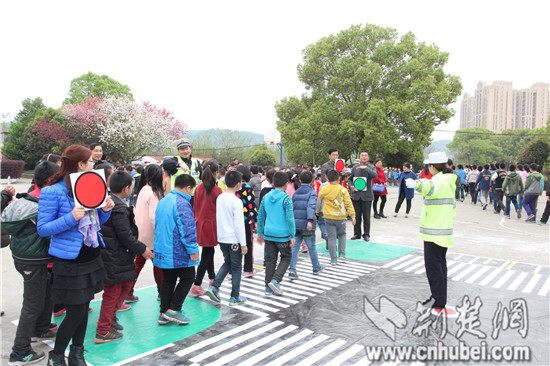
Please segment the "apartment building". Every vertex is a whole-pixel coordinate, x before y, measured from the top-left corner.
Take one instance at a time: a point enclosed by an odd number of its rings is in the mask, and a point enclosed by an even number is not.
[[[512,82],[496,81],[489,85],[480,81],[473,95],[465,93],[462,98],[460,117],[460,128],[482,127],[497,133],[507,129],[536,128],[545,127],[550,114],[550,83],[536,83],[529,88],[518,90],[512,89]]]

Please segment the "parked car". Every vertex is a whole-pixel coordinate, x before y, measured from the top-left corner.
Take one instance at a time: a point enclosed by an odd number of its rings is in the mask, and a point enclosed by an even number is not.
[[[136,159],[131,162],[132,165],[142,165],[157,164],[161,164],[156,159],[150,156],[143,156]]]

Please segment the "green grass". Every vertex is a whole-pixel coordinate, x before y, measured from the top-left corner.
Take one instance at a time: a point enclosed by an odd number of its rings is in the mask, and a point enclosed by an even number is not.
[[[34,175],[34,170],[26,170],[22,173],[25,174]]]

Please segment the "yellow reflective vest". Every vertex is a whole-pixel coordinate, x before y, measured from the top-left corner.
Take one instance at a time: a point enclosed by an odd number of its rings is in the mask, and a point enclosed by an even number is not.
[[[193,196],[197,186],[200,184],[200,177],[198,169],[198,165],[199,163],[198,159],[194,158],[191,159],[192,163],[190,167],[188,166],[190,171],[186,172],[182,170],[179,167],[177,173],[173,176],[172,177],[172,189],[174,189],[176,177],[180,175],[181,174],[189,174],[195,179],[196,183],[195,187],[193,189]],[[187,165],[181,157],[182,156],[178,156],[178,164],[183,164]]]
[[[416,186],[416,190],[424,196],[424,200],[420,222],[420,227],[419,236],[422,240],[433,242],[438,245],[444,247],[453,247],[453,230],[454,220],[456,216],[456,202],[455,198],[456,188],[456,174],[444,174],[441,172],[432,177],[430,180],[426,179],[417,180]]]

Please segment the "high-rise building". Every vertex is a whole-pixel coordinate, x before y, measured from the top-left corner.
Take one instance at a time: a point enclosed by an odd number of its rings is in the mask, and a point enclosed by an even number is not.
[[[473,96],[465,92],[462,100],[460,118],[460,128],[482,127],[497,133],[507,129],[536,128],[545,127],[550,114],[550,83],[537,83],[526,89],[514,90],[511,82],[496,81],[489,85],[483,82],[479,82]]]

